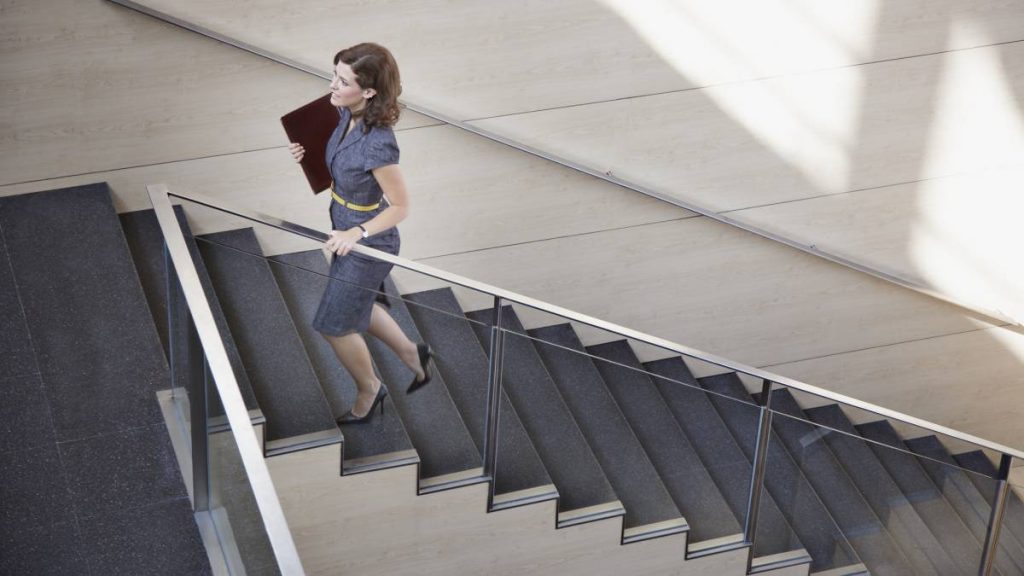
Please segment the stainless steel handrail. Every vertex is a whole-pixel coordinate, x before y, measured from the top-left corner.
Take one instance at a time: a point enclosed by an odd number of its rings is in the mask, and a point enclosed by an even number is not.
[[[1019,450],[893,410],[734,361],[662,338],[644,333],[533,298],[357,244],[354,251],[424,275],[523,305],[692,358],[765,380],[937,433],[1017,458],[1024,458],[1024,451]],[[167,192],[172,196],[255,222],[297,234],[319,242],[325,241],[328,237],[325,233],[256,211],[231,207],[220,200],[193,193],[186,194]]]
[[[203,348],[210,371],[219,394],[268,536],[282,574],[286,576],[304,576],[304,571],[269,473],[261,448],[230,364],[209,303],[202,288],[196,268],[187,247],[185,239],[173,210],[166,185],[159,184],[146,186],[172,262]]]
[[[903,287],[1009,325],[1024,326],[1024,321],[1001,310],[974,305],[942,293],[905,277],[870,266],[835,253],[822,250],[811,244],[806,244],[757,226],[743,222],[699,205],[632,182],[532,146],[527,145],[469,123],[409,102],[404,99],[400,102],[409,110],[529,154],[625,188],[654,198],[748,232]],[[331,73],[283,56],[130,0],[109,0],[115,3],[233,46],[257,55],[329,81]]]

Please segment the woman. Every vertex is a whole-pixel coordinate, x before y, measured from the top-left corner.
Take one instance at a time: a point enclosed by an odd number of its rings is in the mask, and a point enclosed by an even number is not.
[[[408,195],[398,163],[399,151],[392,128],[400,115],[397,99],[401,92],[400,76],[395,59],[385,47],[371,43],[362,43],[340,51],[334,57],[334,74],[330,86],[332,104],[339,109],[340,121],[327,145],[326,160],[333,178],[330,212],[333,227],[324,249],[335,254],[330,271],[331,278],[312,325],[330,344],[339,359],[352,376],[358,389],[356,402],[350,411],[338,419],[339,424],[368,422],[378,404],[382,413],[387,390],[374,372],[368,348],[361,334],[367,331],[390,347],[413,372],[414,377],[406,392],[411,392],[431,381],[431,352],[428,346],[411,342],[381,303],[382,283],[393,265],[349,251],[358,243],[395,255],[399,253],[400,239],[396,225],[407,217],[409,209]],[[291,143],[289,148],[296,161],[301,161],[305,151],[299,143]]]

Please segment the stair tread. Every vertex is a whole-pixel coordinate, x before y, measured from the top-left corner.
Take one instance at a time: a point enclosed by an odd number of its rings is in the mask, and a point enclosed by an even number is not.
[[[261,409],[266,418],[266,438],[269,442],[337,428],[279,288],[251,227],[199,236],[197,242],[251,383]]]
[[[443,376],[453,400],[457,405],[478,450],[482,462],[484,446],[484,430],[487,405],[488,358],[450,287],[405,295],[407,305],[425,341],[431,345],[435,355],[435,364]],[[503,495],[551,485],[552,481],[504,390],[499,403],[497,462],[494,484],[495,495]]]
[[[956,462],[937,436],[931,435],[917,438],[904,440],[904,444],[913,452],[934,460],[920,459],[919,462],[950,504],[979,541],[983,543],[987,529],[991,507],[969,479],[968,474]],[[1015,566],[1015,570],[1002,570],[1006,573],[1024,572],[1024,548],[1017,536],[1011,529],[1002,530],[1000,537],[999,553],[1008,555],[1008,559],[997,558],[1000,566],[1010,567],[1009,561]],[[992,481],[991,486],[994,491],[996,482]]]
[[[643,372],[643,368],[627,341],[620,340],[587,347],[588,352],[604,360],[594,362],[608,388],[642,445],[678,508],[690,524],[690,544],[738,534],[742,528],[666,404],[651,378]]]
[[[157,390],[168,387],[169,372],[107,185],[102,183],[0,198],[0,220],[10,265],[39,370],[47,389],[58,442],[149,425],[163,420],[156,402],[152,401]],[[75,234],[43,233],[39,231],[75,230]]]
[[[787,389],[778,389],[772,392],[772,407],[777,413],[773,421],[773,433],[783,444],[861,559],[873,574],[948,574],[957,568],[919,518],[912,528],[903,525],[903,520],[913,520],[912,509],[901,515],[898,510],[912,508],[905,501],[901,507],[898,489],[878,463],[869,458],[845,461],[847,466],[868,472],[873,483],[857,483],[840,462],[827,442],[827,430],[807,422],[808,418]],[[849,450],[843,453],[847,457],[871,456],[870,449],[860,451]],[[891,489],[884,495],[879,493],[885,487]],[[886,502],[886,497],[897,497]],[[920,530],[915,536],[913,529]]]
[[[414,376],[413,372],[382,342],[368,335],[366,341],[384,382],[389,383],[393,401],[412,442],[421,458],[421,478],[427,478],[458,473],[481,468],[481,462],[471,436],[448,391],[443,375],[434,374],[432,382],[408,396],[404,392]],[[419,331],[389,276],[385,283],[391,306],[390,313],[406,335],[414,342],[422,342]]]
[[[167,290],[167,272],[164,253],[164,239],[153,209],[120,214],[121,224],[130,247],[138,274],[167,357],[171,355],[167,338],[168,323]],[[243,364],[207,269],[180,204],[173,207],[212,313],[245,404],[249,411],[260,411],[247,371]],[[183,329],[188,315],[187,305],[175,291],[175,324]],[[223,416],[224,412],[219,395],[211,395],[208,411],[212,418]],[[175,339],[176,355],[180,355],[185,343],[183,338]],[[183,370],[175,386],[185,386]]]
[[[725,499],[737,519],[745,519],[751,476],[751,462],[710,402],[708,393],[696,387],[696,381],[681,358],[675,357],[644,363],[644,368],[656,376],[655,383],[670,410]],[[771,495],[766,493],[762,499],[754,551],[755,557],[772,556],[805,549],[800,540],[779,509]],[[691,384],[686,386],[679,382]]]
[[[994,500],[996,488],[996,482],[993,478],[997,475],[997,467],[980,449],[954,455],[954,459],[963,467],[978,474],[967,474],[970,480],[989,504],[990,508]],[[1008,496],[1007,506],[1004,523],[1007,528],[1014,532],[1020,541],[1024,543],[1024,502],[1012,489]]]
[[[559,510],[563,512],[605,505],[618,499],[568,408],[530,341],[524,337],[507,334],[505,340],[503,387],[520,418],[559,493]],[[493,310],[486,309],[466,313],[481,344],[485,349],[489,347]],[[525,332],[520,321],[511,307],[505,305],[502,309],[502,325],[507,329],[521,334]]]
[[[330,345],[312,326],[311,322],[327,283],[328,268],[320,250],[314,250],[273,256],[269,260],[270,266],[323,391],[333,417],[339,417],[351,409],[356,397],[357,389],[351,376],[341,364]],[[390,460],[399,464],[407,463],[407,452],[414,449],[390,395],[384,401],[384,416],[377,415],[364,424],[344,427],[342,431],[344,438],[342,471],[364,468],[366,462],[372,462],[380,468],[380,458],[394,453],[400,455]]]
[[[0,317],[3,327],[0,331],[0,375],[4,378],[12,378],[36,374],[36,364],[24,311],[21,305],[3,235],[0,229]]]
[[[812,557],[812,572],[859,563],[857,555],[846,540],[829,513],[817,498],[813,489],[783,446],[778,442],[769,442],[765,480],[765,488],[771,494]],[[752,458],[758,429],[757,410],[751,403],[750,397],[735,372],[697,379],[700,385],[721,395],[712,395],[709,399],[732,432],[748,458]]]
[[[901,542],[905,542],[904,550],[913,560],[912,552],[907,548],[914,548],[926,554],[937,567],[946,567],[947,573],[951,570],[948,563],[952,561],[945,550],[904,495],[899,487],[866,442],[857,438],[857,431],[838,405],[833,404],[804,410],[807,418],[822,425],[851,434],[852,436],[828,432],[823,433],[824,439],[880,517],[888,520],[888,526]]]
[[[888,421],[883,420],[855,426],[861,435],[883,445],[871,443],[870,447],[929,528],[960,568],[959,572],[970,573],[977,570],[981,557],[981,546],[939,491],[921,466],[917,458],[904,452],[887,448],[889,446],[905,450],[899,435]]]
[[[536,339],[533,343],[603,470],[613,489],[623,503],[626,511],[624,527],[628,529],[679,518],[681,514],[638,440],[570,324],[565,323],[528,330],[529,334]]]

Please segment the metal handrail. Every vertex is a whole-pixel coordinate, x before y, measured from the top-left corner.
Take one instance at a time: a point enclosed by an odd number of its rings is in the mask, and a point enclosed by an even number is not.
[[[146,186],[172,263],[196,329],[233,435],[281,573],[287,576],[303,576],[304,571],[252,424],[214,318],[210,304],[204,292],[194,263],[170,201],[167,185],[158,184]]]
[[[682,355],[752,376],[762,381],[768,381],[911,425],[1016,458],[1024,458],[1024,451],[1013,448],[890,409],[815,386],[787,377],[737,362],[662,338],[648,334],[536,299],[423,264],[357,244],[352,251],[387,262],[399,267],[512,302],[523,305]],[[193,193],[186,194],[167,192],[172,196],[255,222],[266,225],[322,242],[328,238],[328,234],[257,211],[232,207],[220,200]]]
[[[935,290],[906,277],[861,263],[836,253],[822,250],[813,244],[806,244],[755,225],[740,221],[702,206],[616,176],[610,171],[602,171],[520,142],[455,118],[401,99],[401,104],[409,110],[526,153],[625,188],[660,200],[730,226],[735,227],[840,265],[973,312],[1008,325],[1024,326],[1024,320],[1017,318],[1002,310],[973,305]],[[222,42],[325,80],[330,80],[331,73],[234,38],[213,30],[130,0],[109,0],[115,3]]]

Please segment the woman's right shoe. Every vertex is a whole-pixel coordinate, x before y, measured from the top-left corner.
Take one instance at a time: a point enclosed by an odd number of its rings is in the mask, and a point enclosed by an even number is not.
[[[410,394],[420,388],[431,382],[432,378],[431,366],[433,358],[433,353],[430,347],[425,344],[418,344],[417,347],[418,356],[421,368],[425,377],[421,380],[417,380],[415,376],[406,390],[406,394]]]
[[[383,400],[387,397],[388,393],[382,381],[371,406],[365,415],[361,417],[355,416],[351,410],[336,419],[337,425],[365,423],[369,422],[378,404],[380,405],[380,413],[383,414],[384,410]]]

